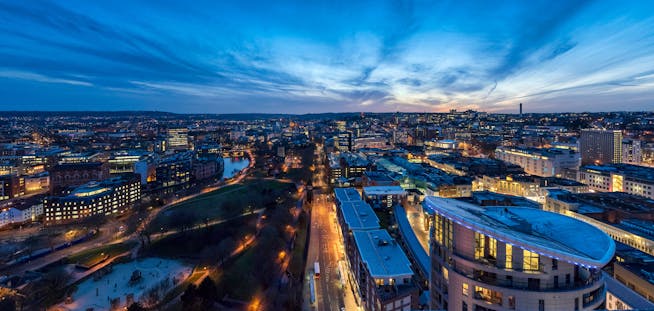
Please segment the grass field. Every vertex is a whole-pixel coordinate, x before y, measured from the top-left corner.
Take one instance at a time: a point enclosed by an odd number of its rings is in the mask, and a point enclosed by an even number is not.
[[[213,257],[214,249],[224,238],[231,238],[235,241],[240,241],[244,236],[254,234],[256,229],[256,220],[259,216],[254,214],[238,218],[222,223],[197,230],[172,234],[154,242],[147,247],[148,256],[175,258],[183,257],[189,259],[201,259],[204,257]],[[212,258],[216,263],[219,258]]]
[[[68,260],[70,263],[77,264],[88,267],[91,267],[97,264],[106,258],[110,258],[112,257],[128,251],[135,247],[137,243],[135,242],[126,242],[124,243],[110,244],[87,250],[74,254],[68,257]]]
[[[200,224],[205,221],[209,221],[230,218],[241,214],[248,210],[255,210],[263,207],[261,190],[266,189],[275,192],[293,188],[294,184],[284,183],[273,180],[247,180],[243,184],[226,186],[220,189],[199,196],[172,206],[167,210],[159,214],[149,225],[151,232],[159,232],[161,227],[165,229],[170,227],[171,221],[183,214],[191,214],[194,224]]]
[[[231,298],[246,301],[250,301],[253,296],[261,288],[251,274],[256,261],[255,260],[257,253],[257,247],[252,247],[235,258],[227,265],[223,267],[223,271],[218,279],[217,286],[220,292],[227,294]]]

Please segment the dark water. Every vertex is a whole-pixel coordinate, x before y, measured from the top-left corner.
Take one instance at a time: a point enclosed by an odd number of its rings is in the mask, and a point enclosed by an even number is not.
[[[250,162],[248,157],[242,157],[238,158],[224,158],[224,169],[222,178],[229,178],[233,177],[237,173],[248,166]]]

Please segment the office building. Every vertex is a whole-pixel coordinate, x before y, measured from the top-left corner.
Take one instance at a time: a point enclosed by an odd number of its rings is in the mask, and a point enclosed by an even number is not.
[[[147,155],[146,153],[134,151],[119,151],[112,154],[109,158],[107,162],[109,167],[109,174],[116,174],[131,173],[135,172],[135,164],[139,161],[145,158]]]
[[[184,128],[175,128],[167,130],[167,143],[166,145],[168,150],[184,150],[188,149],[188,129]]]
[[[579,140],[582,165],[595,164],[622,163],[622,132],[618,130],[584,129],[583,129]]]
[[[593,226],[572,218],[534,208],[516,207],[481,206],[453,199],[426,197],[422,208],[432,211],[433,219],[430,253],[432,261],[431,284],[430,288],[432,309],[461,310],[557,310],[594,310],[604,304],[606,293],[605,283],[601,268],[612,260],[616,246],[609,236]]]
[[[335,148],[340,151],[345,152],[349,152],[353,151],[353,136],[352,132],[346,131],[344,132],[339,132],[335,138],[334,140],[335,142]]]
[[[605,192],[625,192],[630,194],[642,196],[650,199],[654,199],[654,168],[627,164],[612,164],[610,165],[590,165],[581,167],[579,174],[579,181],[587,185],[590,190]]]
[[[120,214],[140,200],[141,196],[141,191],[140,180],[136,174],[125,174],[120,176],[114,177],[98,182],[91,182],[73,189],[70,193],[60,196],[47,197],[43,202],[45,215],[45,224],[64,223],[78,221],[84,218],[95,215],[105,215]]]
[[[632,164],[639,165],[642,161],[642,156],[641,141],[633,139],[624,139],[622,143],[622,163]]]
[[[330,172],[330,183],[335,184],[335,183],[342,184],[356,182],[350,179],[360,178],[367,171],[371,169],[371,163],[363,156],[349,152],[343,152],[339,153],[331,153],[328,157]]]
[[[0,201],[10,199],[24,195],[25,193],[24,177],[22,177],[15,175],[2,175],[0,178]]]
[[[551,149],[529,148],[503,147],[498,147],[495,151],[496,158],[503,161],[518,165],[523,168],[526,173],[533,175],[544,177],[561,177],[565,175],[566,171],[574,171],[578,169],[580,165],[580,154],[571,150]]]

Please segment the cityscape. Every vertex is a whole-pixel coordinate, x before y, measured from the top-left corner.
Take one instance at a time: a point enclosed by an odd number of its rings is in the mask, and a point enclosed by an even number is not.
[[[288,310],[315,311],[503,311],[654,310],[654,3],[601,1],[466,3],[397,1],[306,2],[218,1],[214,3],[150,2],[124,3],[37,1],[0,4],[0,63],[0,310],[94,311],[207,310],[245,311]]]

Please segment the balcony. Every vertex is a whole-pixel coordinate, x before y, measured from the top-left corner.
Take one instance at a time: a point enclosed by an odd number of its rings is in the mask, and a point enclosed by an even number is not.
[[[514,279],[512,275],[507,275],[505,270],[499,270],[491,272],[487,270],[481,270],[462,267],[451,266],[450,270],[471,279],[488,285],[521,290],[549,292],[560,292],[574,290],[578,290],[595,286],[602,281],[602,276],[601,272],[596,272],[586,279],[579,279],[575,280],[569,284],[560,284],[556,287],[551,284],[545,284],[538,278],[533,278],[523,277]]]

